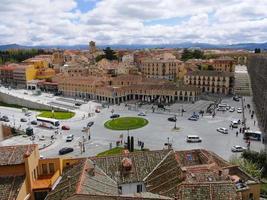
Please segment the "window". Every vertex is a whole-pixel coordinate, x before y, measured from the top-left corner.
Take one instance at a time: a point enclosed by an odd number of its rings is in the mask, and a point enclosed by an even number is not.
[[[47,167],[47,165],[46,164],[42,164],[42,170],[43,174],[48,174]]]
[[[249,196],[249,200],[253,200],[254,198],[253,197],[253,193],[250,193]]]
[[[137,187],[137,193],[141,193],[142,191],[142,184],[138,184]]]
[[[49,163],[49,171],[51,174],[55,172],[54,165],[54,163]]]

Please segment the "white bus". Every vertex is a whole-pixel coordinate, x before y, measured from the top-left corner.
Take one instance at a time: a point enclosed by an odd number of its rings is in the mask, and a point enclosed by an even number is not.
[[[242,138],[247,139],[256,140],[261,141],[262,139],[262,132],[258,131],[249,130],[245,130],[244,135],[244,137]]]
[[[59,122],[58,120],[50,118],[38,117],[36,118],[37,120],[40,124],[40,125],[50,128],[59,128],[60,123]]]

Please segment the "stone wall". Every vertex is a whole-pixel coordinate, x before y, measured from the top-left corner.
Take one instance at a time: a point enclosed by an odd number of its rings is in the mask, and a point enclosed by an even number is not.
[[[32,109],[50,110],[51,110],[51,106],[50,105],[46,105],[36,102],[31,101],[28,99],[26,99],[14,96],[10,94],[5,94],[7,93],[0,92],[0,102],[6,103],[9,104],[13,104],[25,107]],[[56,111],[64,111],[64,109],[56,108],[53,105],[53,109]]]

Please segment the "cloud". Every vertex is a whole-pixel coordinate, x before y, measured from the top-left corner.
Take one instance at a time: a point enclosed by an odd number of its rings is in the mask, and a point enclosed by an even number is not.
[[[249,42],[262,42],[267,41],[267,2],[260,0],[227,0],[223,1],[211,0],[103,0],[44,0],[40,1],[32,0],[25,1],[15,0],[2,0],[0,8],[0,44],[15,43],[27,45],[60,45],[87,44],[89,40],[94,40],[99,44],[114,44],[118,43],[123,44],[154,44],[188,42],[230,43]],[[85,11],[83,6],[88,3],[95,5],[87,7],[91,9]],[[153,23],[146,23],[153,20]]]

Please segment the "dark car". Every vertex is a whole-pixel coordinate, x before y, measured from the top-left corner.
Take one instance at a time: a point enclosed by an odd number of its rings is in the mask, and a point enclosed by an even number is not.
[[[27,122],[27,119],[26,118],[22,118],[21,117],[20,122]]]
[[[240,99],[238,96],[234,96],[233,99],[235,101],[239,102],[239,98]]]
[[[64,125],[60,128],[63,130],[70,130],[70,127],[66,125]]]
[[[75,106],[81,106],[83,104],[79,103],[75,103]]]
[[[87,123],[87,127],[90,127],[94,125],[94,123],[95,122],[91,121]]]
[[[113,119],[115,118],[119,118],[121,116],[118,114],[114,114],[109,117]]]
[[[59,150],[59,155],[63,155],[74,151],[74,149],[73,148],[65,147]]]
[[[0,119],[0,121],[9,122],[10,121],[8,117],[4,115],[4,117],[3,115]]]
[[[169,116],[168,121],[175,122],[177,121],[177,118],[175,117],[170,117]]]
[[[95,109],[96,114],[97,113],[100,113],[100,109]]]
[[[32,126],[33,125],[37,125],[38,124],[37,121],[33,120],[34,121],[31,121]]]

